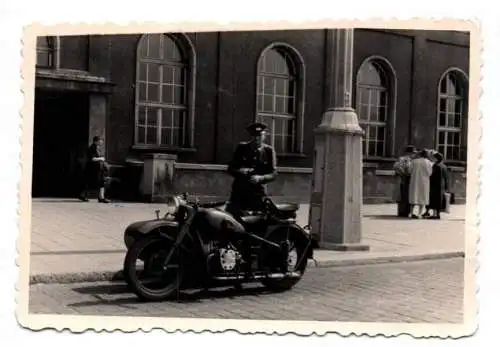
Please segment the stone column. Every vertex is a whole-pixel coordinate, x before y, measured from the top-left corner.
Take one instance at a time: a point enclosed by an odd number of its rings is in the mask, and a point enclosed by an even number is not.
[[[327,31],[327,59],[326,86],[328,103],[321,123],[315,131],[315,152],[310,210],[310,220],[312,231],[319,243],[319,248],[326,249],[347,251],[358,250],[369,250],[368,245],[361,244],[362,167],[362,140],[363,132],[359,125],[356,113],[352,107],[353,43],[354,29],[335,29]]]
[[[151,202],[165,202],[165,197],[173,193],[175,189],[174,185],[175,163],[177,159],[177,155],[171,154],[152,153],[144,155],[144,164],[142,180],[140,189],[144,200]]]

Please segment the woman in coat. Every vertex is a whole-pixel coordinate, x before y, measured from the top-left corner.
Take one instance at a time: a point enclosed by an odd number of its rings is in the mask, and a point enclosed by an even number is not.
[[[432,173],[430,179],[430,191],[429,210],[433,211],[433,216],[428,218],[432,219],[440,219],[440,213],[444,207],[444,195],[448,190],[448,180],[447,169],[443,162],[443,156],[439,153],[435,153],[434,155],[436,162],[434,163]]]
[[[429,204],[429,198],[430,176],[432,173],[433,162],[428,159],[428,154],[426,150],[423,150],[418,153],[416,158],[411,162],[410,169],[409,201],[411,205],[410,218],[422,218],[424,207]],[[413,214],[415,206],[418,206],[418,215]]]

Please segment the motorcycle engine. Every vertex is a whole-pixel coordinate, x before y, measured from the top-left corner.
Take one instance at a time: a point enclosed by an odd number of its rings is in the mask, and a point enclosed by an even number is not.
[[[218,252],[220,263],[220,265],[223,271],[233,271],[239,264],[241,259],[241,255],[235,248],[230,245],[227,246],[229,247],[220,248],[219,247]]]

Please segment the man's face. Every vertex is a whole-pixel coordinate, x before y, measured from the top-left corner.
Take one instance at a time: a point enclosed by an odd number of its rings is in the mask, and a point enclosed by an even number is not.
[[[261,133],[254,136],[254,142],[259,145],[263,144],[265,140],[266,134],[263,130]]]

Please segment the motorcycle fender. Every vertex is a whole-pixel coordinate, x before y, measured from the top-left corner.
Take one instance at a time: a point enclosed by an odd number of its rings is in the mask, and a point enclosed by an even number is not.
[[[127,250],[131,244],[136,241],[136,239],[142,236],[146,236],[153,231],[160,229],[169,229],[177,231],[178,227],[178,223],[176,221],[160,220],[155,219],[155,220],[138,221],[131,224],[127,227],[124,233],[124,240]]]
[[[294,224],[291,226],[302,234],[304,238],[304,242],[306,242],[307,246],[307,252],[306,257],[309,259],[313,259],[313,258],[312,235],[303,228],[296,224]],[[272,230],[277,229],[281,227],[283,227],[283,225],[276,225],[269,228],[268,229],[266,234],[269,234]]]

